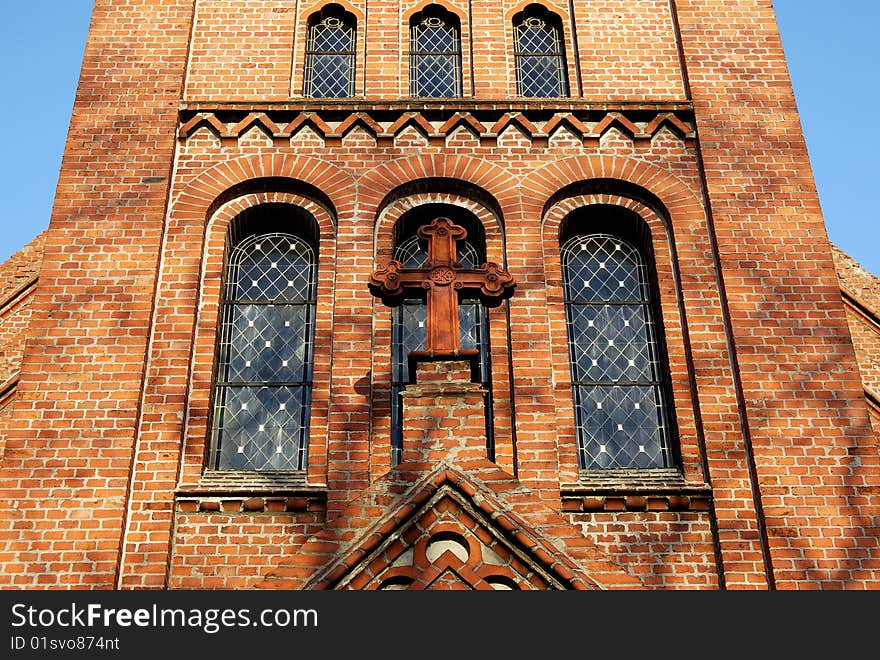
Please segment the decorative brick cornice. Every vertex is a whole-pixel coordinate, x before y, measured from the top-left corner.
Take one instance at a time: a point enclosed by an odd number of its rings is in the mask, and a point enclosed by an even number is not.
[[[676,470],[654,470],[650,471],[628,470],[608,470],[604,471],[581,471],[579,483],[563,485],[561,489],[562,508],[564,512],[641,511],[709,511],[712,505],[712,492],[709,484],[685,482]]]
[[[462,125],[484,145],[491,146],[506,128],[514,126],[538,147],[545,146],[556,131],[566,129],[586,146],[597,144],[604,134],[614,127],[638,146],[650,144],[653,137],[664,127],[687,143],[695,139],[692,106],[687,103],[660,103],[612,104],[559,100],[555,102],[485,101],[408,102],[326,101],[318,102],[285,102],[275,103],[253,102],[189,102],[180,104],[178,138],[184,142],[199,129],[205,128],[226,144],[234,143],[255,126],[277,145],[283,145],[307,127],[324,140],[326,146],[339,146],[348,132],[360,127],[373,137],[379,145],[389,145],[405,130],[412,127],[432,145],[441,145]]]
[[[178,488],[175,494],[176,510],[181,513],[210,513],[311,512],[326,510],[327,487],[307,485],[304,473],[286,473],[275,475],[266,475],[258,473],[217,473],[207,473],[197,484]]]
[[[185,496],[178,494],[175,501],[177,513],[248,513],[323,512],[326,508],[326,493],[309,492],[300,494],[261,496],[228,495],[224,496],[203,494],[199,495]]]

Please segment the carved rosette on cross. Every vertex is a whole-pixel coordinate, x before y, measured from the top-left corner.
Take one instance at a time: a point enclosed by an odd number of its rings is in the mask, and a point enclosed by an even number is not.
[[[370,278],[370,288],[373,294],[392,306],[409,290],[425,290],[427,313],[427,342],[425,351],[410,352],[410,361],[468,359],[473,364],[478,355],[478,351],[460,349],[458,301],[460,292],[475,291],[487,306],[494,307],[513,294],[515,279],[498,263],[488,262],[475,269],[462,268],[457,259],[456,242],[467,237],[467,231],[447,218],[438,217],[429,224],[419,228],[417,235],[428,242],[428,259],[421,267],[411,268],[393,260],[373,272]]]

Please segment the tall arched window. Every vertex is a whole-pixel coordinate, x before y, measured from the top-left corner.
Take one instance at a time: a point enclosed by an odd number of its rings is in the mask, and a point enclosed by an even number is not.
[[[549,12],[539,5],[529,5],[525,10],[514,17],[515,66],[517,79],[517,94],[526,97],[559,97],[568,95],[567,77],[562,36],[562,24],[558,16]]]
[[[317,258],[312,243],[297,234],[282,232],[261,232],[248,235],[235,245],[229,254],[226,267],[214,405],[214,435],[209,468],[217,470],[270,471],[301,470],[306,467],[311,389]]]
[[[356,24],[354,17],[342,9],[339,5],[333,4],[312,16],[309,22],[304,78],[304,96],[312,97],[333,98],[354,96]]]
[[[410,24],[410,94],[414,96],[427,97],[445,97],[460,96],[462,92],[461,44],[459,22],[456,16],[437,5],[431,5],[413,17]]]
[[[667,368],[661,345],[648,264],[643,248],[635,242],[611,233],[577,233],[565,240],[561,249],[563,280],[578,447],[579,466],[583,469],[632,468],[662,468],[672,466],[670,415],[667,402]]]
[[[424,298],[408,297],[392,309],[392,387],[391,396],[392,464],[400,463],[402,452],[402,400],[399,396],[409,381],[408,358],[409,351],[426,349],[426,306]],[[494,454],[494,448],[488,314],[485,306],[477,297],[462,297],[459,301],[460,340],[462,349],[479,349],[480,382],[487,393],[485,410],[486,415],[487,453],[491,460]],[[415,235],[416,226],[398,242],[393,258],[408,267],[420,267],[429,257],[426,248]],[[485,261],[478,239],[469,228],[469,237],[457,243],[457,256],[462,268],[479,268]]]

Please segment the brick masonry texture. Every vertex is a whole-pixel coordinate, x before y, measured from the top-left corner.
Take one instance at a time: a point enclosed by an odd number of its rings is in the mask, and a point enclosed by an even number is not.
[[[868,272],[850,257],[838,249],[834,249],[833,255],[843,295],[847,317],[873,424],[876,432],[880,433],[880,279]]]
[[[42,233],[0,265],[0,383],[4,384],[17,377],[26,341],[26,332],[30,318],[30,305],[42,257],[45,233]]]
[[[10,352],[9,373],[21,373],[11,403],[0,415],[4,436],[0,588],[257,588],[876,589],[880,584],[877,531],[880,449],[871,421],[878,423],[878,281],[831,247],[824,227],[770,0],[643,0],[578,0],[544,5],[562,21],[569,98],[517,98],[511,22],[528,2],[443,3],[461,21],[463,97],[452,99],[409,98],[408,20],[428,3],[371,0],[340,3],[358,23],[354,99],[302,98],[307,19],[328,3],[228,0],[97,0],[38,283],[26,306],[30,317],[23,359]],[[319,245],[308,469],[280,475],[206,471],[227,236],[243,212],[270,204],[300,208]],[[589,472],[578,469],[559,242],[567,227],[611,206],[638,218],[650,247],[674,421],[677,465],[669,470]],[[485,455],[484,396],[456,363],[435,363],[404,397],[404,463],[391,469],[391,310],[368,290],[369,274],[392,256],[397,227],[427,205],[441,205],[481,226],[487,260],[503,264],[518,281],[513,298],[489,312],[495,455]]]

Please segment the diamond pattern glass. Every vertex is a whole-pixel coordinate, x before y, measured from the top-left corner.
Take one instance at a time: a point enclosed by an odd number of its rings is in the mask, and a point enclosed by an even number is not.
[[[668,455],[663,436],[660,432],[664,411],[658,388],[654,386],[607,386],[601,385],[583,386],[577,385],[574,389],[578,439],[578,448],[584,468],[650,468],[665,467],[669,465]]]
[[[311,377],[311,354],[314,332],[316,257],[308,243],[295,235],[276,233],[250,236],[231,252],[227,272],[220,340],[215,410],[215,434],[213,468],[220,470],[298,470],[305,469]]]
[[[309,97],[330,98],[345,98],[354,94],[355,47],[355,31],[354,22],[341,16],[329,15],[310,26],[304,78],[304,95]]]
[[[262,471],[269,470],[296,470],[305,468],[306,443],[295,441],[305,435],[303,425],[308,404],[306,387],[293,387],[254,386],[250,387],[226,387],[222,389],[216,413],[219,417],[224,439],[220,446],[217,469],[222,470]]]
[[[657,468],[671,466],[667,417],[652,306],[649,299],[648,273],[640,252],[636,246],[613,235],[593,234],[572,237],[562,247],[562,257],[566,311],[580,467],[588,469],[605,468]]]
[[[426,97],[448,97],[461,95],[461,47],[458,27],[451,18],[426,12],[416,16],[411,26],[411,74],[410,93],[415,96]]]
[[[559,97],[567,94],[567,86],[565,78],[565,64],[560,31],[554,16],[543,11],[530,13],[524,13],[517,17],[514,27],[516,54],[517,94],[527,97]]]
[[[409,381],[408,355],[411,350],[423,350],[426,346],[426,326],[427,310],[424,300],[415,298],[405,300],[392,311],[392,366],[393,374],[391,395],[392,455],[393,464],[400,463],[402,452],[402,400],[399,395]],[[488,317],[484,306],[478,299],[462,299],[459,305],[459,318],[461,347],[465,349],[477,348],[480,352],[480,365],[481,383],[488,393],[486,409],[487,419],[486,431],[489,448],[493,446],[491,417],[492,411],[491,384],[488,335]],[[395,251],[394,258],[408,267],[420,267],[427,259],[427,252],[414,235],[401,243]],[[477,268],[482,262],[474,245],[466,240],[458,243],[457,257],[463,268]]]

